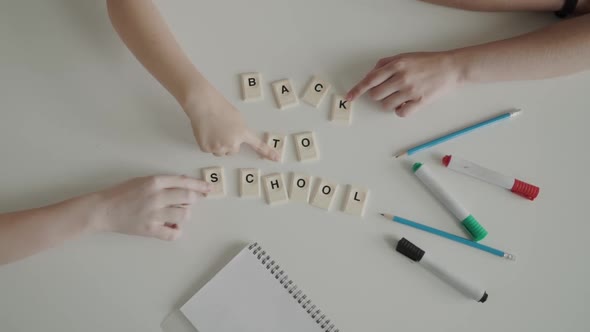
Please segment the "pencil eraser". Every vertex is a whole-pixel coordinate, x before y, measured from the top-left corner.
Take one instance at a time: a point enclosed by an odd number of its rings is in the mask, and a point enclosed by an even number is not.
[[[442,159],[442,163],[445,167],[449,167],[448,166],[451,160],[452,156],[450,155],[445,155]]]
[[[533,200],[538,196],[540,189],[540,188],[531,184],[515,179],[514,182],[513,186],[511,189],[512,192],[528,199],[532,201]]]

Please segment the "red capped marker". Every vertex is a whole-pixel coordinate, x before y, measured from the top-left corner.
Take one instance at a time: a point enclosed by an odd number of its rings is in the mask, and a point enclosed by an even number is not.
[[[466,160],[453,156],[447,155],[443,157],[442,162],[446,167],[453,170],[476,178],[481,180],[507,189],[515,193],[532,201],[539,195],[540,188],[536,186],[515,178],[504,175],[488,169]]]

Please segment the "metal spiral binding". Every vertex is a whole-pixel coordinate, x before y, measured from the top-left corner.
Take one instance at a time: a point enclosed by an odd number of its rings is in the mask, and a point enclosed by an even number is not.
[[[301,306],[320,327],[324,332],[339,332],[339,329],[335,328],[335,324],[331,323],[331,320],[326,318],[326,315],[318,308],[312,302],[295,283],[291,280],[283,269],[281,269],[279,264],[269,256],[258,243],[253,243],[248,248],[256,257],[261,263],[275,278],[283,287]]]

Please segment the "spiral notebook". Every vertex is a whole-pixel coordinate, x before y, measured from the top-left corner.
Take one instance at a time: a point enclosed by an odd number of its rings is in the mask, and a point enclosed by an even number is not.
[[[333,323],[288,276],[282,266],[276,261],[256,242],[247,246],[224,267],[220,272],[196,293],[180,310],[199,332],[340,332]]]

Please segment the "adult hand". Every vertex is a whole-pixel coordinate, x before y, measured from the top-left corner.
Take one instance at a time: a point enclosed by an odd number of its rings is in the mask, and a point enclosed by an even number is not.
[[[384,110],[388,111],[393,110],[401,117],[406,116],[419,107],[433,100],[437,97],[457,87],[461,83],[460,74],[460,69],[449,52],[432,52],[428,53],[408,53],[380,59],[374,68],[357,84],[348,92],[346,99],[352,101],[367,92],[372,99],[380,102]]]

